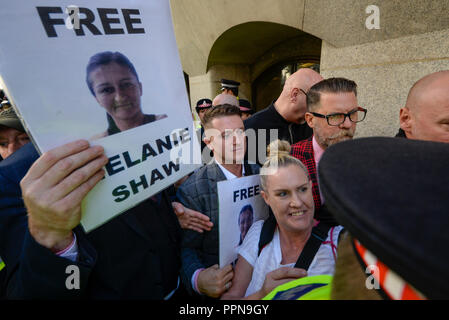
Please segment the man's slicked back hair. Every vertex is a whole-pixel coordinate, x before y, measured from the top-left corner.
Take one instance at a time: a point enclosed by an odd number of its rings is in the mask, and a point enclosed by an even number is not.
[[[214,106],[207,110],[204,115],[203,120],[203,124],[204,128],[210,128],[212,120],[216,118],[235,115],[241,117],[241,113],[240,109],[236,106],[231,105],[227,104],[222,104],[224,105],[220,105]]]
[[[310,88],[306,95],[307,97],[307,111],[315,111],[317,106],[320,102],[321,93],[330,93],[349,92],[353,92],[357,97],[357,85],[354,81],[344,78],[328,78],[317,83]]]

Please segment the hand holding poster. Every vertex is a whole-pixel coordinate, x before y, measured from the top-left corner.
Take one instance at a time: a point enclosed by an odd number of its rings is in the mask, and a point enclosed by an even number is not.
[[[117,215],[167,187],[196,168],[202,162],[192,156],[200,153],[197,138],[194,133],[192,119],[171,20],[169,1],[126,1],[112,0],[107,2],[107,9],[104,2],[81,0],[74,7],[70,1],[42,0],[31,1],[20,0],[3,2],[0,14],[0,80],[35,145],[41,153],[75,140],[84,139],[89,140],[90,144],[103,146],[109,161],[105,168],[106,175],[86,197],[82,207],[83,214],[81,222],[86,231],[94,229]]]
[[[233,262],[237,259],[237,248],[242,243],[245,236],[252,224],[259,220],[264,220],[268,218],[268,207],[260,194],[260,179],[259,175],[254,175],[236,179],[221,181],[217,183],[217,188],[219,200],[219,263],[221,268]]]

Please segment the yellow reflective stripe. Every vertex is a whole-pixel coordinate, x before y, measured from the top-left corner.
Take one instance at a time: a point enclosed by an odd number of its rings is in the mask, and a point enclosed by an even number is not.
[[[311,296],[315,296],[312,291],[317,291],[316,295],[320,295],[327,292],[329,293],[328,295],[330,298],[330,288],[329,284],[331,283],[332,279],[332,275],[317,275],[315,276],[305,277],[288,282],[275,288],[275,289],[261,300],[272,300],[275,295],[280,292],[286,291],[295,287],[303,285],[316,284],[325,284],[326,286],[313,290],[304,295],[304,297]],[[298,300],[306,300],[301,298]],[[330,299],[328,298],[321,298],[324,299]]]
[[[0,260],[0,272],[5,266],[4,262]]]
[[[330,300],[331,291],[331,287],[330,284],[319,288],[317,288],[304,295],[297,300]]]

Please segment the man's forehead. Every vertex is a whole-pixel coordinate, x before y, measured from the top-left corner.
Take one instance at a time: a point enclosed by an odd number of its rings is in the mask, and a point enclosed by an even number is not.
[[[1,125],[0,126],[0,136],[3,136],[7,134],[7,132],[9,132],[12,128]]]
[[[353,92],[340,92],[336,93],[324,92],[320,96],[320,100],[319,107],[324,109],[328,109],[328,111],[337,111],[335,112],[349,111],[354,108],[358,106],[357,98]]]
[[[242,121],[240,116],[236,115],[230,115],[228,116],[223,116],[212,119],[211,123],[212,127],[213,128],[223,132],[226,130],[233,130],[237,129],[244,128],[243,121]]]
[[[0,124],[0,139],[6,139],[11,136],[16,136],[20,135],[25,134],[25,133],[13,128],[2,126]]]

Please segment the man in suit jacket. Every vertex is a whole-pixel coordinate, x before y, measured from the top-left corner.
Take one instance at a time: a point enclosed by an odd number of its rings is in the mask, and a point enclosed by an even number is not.
[[[233,275],[231,264],[219,270],[218,263],[218,205],[217,182],[225,180],[258,173],[258,165],[242,164],[246,148],[246,142],[240,109],[236,106],[224,104],[213,107],[205,113],[203,120],[206,133],[205,143],[214,152],[214,161],[198,170],[183,183],[178,190],[177,195],[181,203],[187,207],[200,212],[208,216],[214,225],[211,231],[200,233],[188,230],[184,231],[182,246],[182,277],[185,284],[191,294],[200,293],[215,298],[220,297],[223,292],[229,288]]]
[[[307,139],[292,145],[291,154],[295,157],[302,161],[307,168],[313,184],[313,193],[315,205],[316,219],[320,221],[331,218],[327,216],[327,211],[319,211],[323,203],[323,200],[320,194],[318,182],[317,169],[318,163],[326,148],[336,143],[353,138],[356,128],[356,123],[364,120],[366,112],[366,110],[358,106],[357,97],[357,86],[355,82],[344,78],[331,78],[321,81],[311,87],[307,94],[307,110],[305,117],[308,124],[313,130],[313,136]]]
[[[39,157],[32,144],[26,145],[0,164],[0,256],[5,260],[7,275],[7,297],[14,299],[76,299],[82,298],[105,299],[130,299],[134,298],[157,299],[167,299],[180,293],[179,287],[180,249],[181,234],[179,225],[167,195],[163,192],[131,209],[87,235],[79,226],[81,200],[103,175],[101,168],[107,161],[101,147],[89,147],[87,141],[78,141],[53,149]],[[18,186],[21,179],[22,189]],[[22,202],[22,195],[26,206]]]

